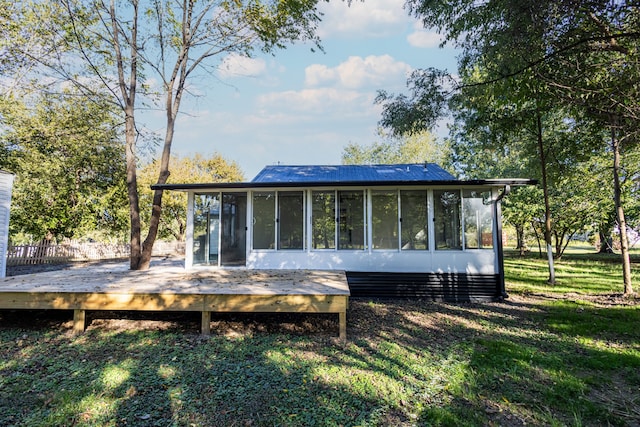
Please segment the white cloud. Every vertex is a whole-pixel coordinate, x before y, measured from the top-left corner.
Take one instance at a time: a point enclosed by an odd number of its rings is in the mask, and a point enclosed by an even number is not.
[[[442,41],[442,36],[436,32],[426,31],[421,29],[417,29],[417,30],[407,36],[407,40],[411,46],[418,48],[434,48],[438,47]]]
[[[231,53],[223,59],[218,69],[220,77],[224,79],[238,77],[256,77],[264,74],[267,68],[265,60],[260,58],[251,58],[234,53]]]
[[[173,151],[186,155],[196,151],[205,153],[220,152],[226,159],[237,161],[245,173],[245,179],[251,179],[265,165],[280,162],[287,164],[338,164],[343,147],[349,142],[367,143],[375,139],[375,127],[380,114],[379,107],[373,104],[372,96],[354,91],[324,88],[275,92],[259,96],[254,105],[243,111],[204,110],[180,117]]]
[[[383,37],[404,28],[413,21],[404,8],[405,0],[369,0],[363,1],[353,0],[350,5],[345,1],[332,1],[322,4],[319,9],[324,15],[319,30],[319,34],[322,39],[334,38],[346,35],[360,37]]]
[[[368,113],[373,109],[373,95],[352,90],[342,90],[335,88],[319,88],[315,89],[308,89],[297,91],[274,92],[258,96],[257,105],[264,115],[272,116],[276,112],[281,112],[301,114],[307,113],[337,116],[345,112],[351,111],[355,114]]]
[[[406,77],[412,70],[411,66],[401,61],[397,61],[389,55],[371,56],[364,57],[352,56],[337,66],[333,68],[320,64],[314,64],[305,68],[305,84],[312,87],[323,86],[337,86],[351,89],[372,88],[378,88],[405,82]]]

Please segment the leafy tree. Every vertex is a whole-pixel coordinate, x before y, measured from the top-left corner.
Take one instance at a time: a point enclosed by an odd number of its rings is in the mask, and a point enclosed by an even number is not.
[[[426,131],[419,133],[397,137],[384,135],[381,130],[380,135],[385,139],[380,142],[375,142],[369,146],[350,143],[343,149],[342,164],[392,164],[433,162],[446,168],[449,163],[450,149],[445,141],[439,140],[430,133]]]
[[[250,56],[255,49],[272,51],[299,40],[311,40],[319,47],[315,31],[321,15],[316,10],[318,0],[258,0],[236,1],[155,0],[143,3],[137,0],[117,1],[98,1],[64,0],[60,2],[43,2],[25,6],[21,12],[25,22],[36,23],[29,30],[41,36],[38,52],[22,51],[18,53],[30,62],[39,64],[49,77],[71,83],[88,96],[105,97],[119,109],[124,126],[126,170],[131,229],[131,254],[130,265],[133,270],[149,268],[152,248],[159,228],[163,193],[157,189],[154,194],[148,233],[142,242],[140,204],[137,181],[138,139],[137,114],[140,100],[153,105],[155,100],[166,116],[166,127],[158,162],[157,184],[166,183],[169,176],[169,162],[177,117],[183,97],[197,70],[208,71],[224,54],[233,53]],[[43,21],[40,16],[52,18]]]
[[[38,240],[86,237],[98,230],[111,236],[121,235],[128,227],[127,214],[119,208],[126,205],[123,191],[125,182],[122,164],[124,150],[116,134],[116,127],[109,109],[105,106],[83,101],[73,94],[61,97],[41,97],[35,105],[27,106],[16,100],[5,99],[1,106],[5,129],[1,137],[5,151],[0,166],[16,174],[13,196],[10,229],[11,235],[26,234]]]
[[[450,2],[431,0],[410,0],[407,5],[411,13],[421,18],[427,27],[434,27],[442,32],[447,43],[453,43],[462,49],[459,65],[459,73],[463,79],[461,84],[452,84],[449,76],[436,70],[415,73],[409,83],[413,93],[411,97],[399,96],[392,98],[382,92],[380,101],[387,103],[382,123],[404,131],[424,127],[434,122],[445,110],[451,94],[476,88],[518,110],[529,103],[533,108],[544,189],[548,189],[546,175],[546,162],[552,159],[544,140],[545,116],[548,111],[562,107],[570,118],[585,117],[610,129],[609,149],[613,156],[613,190],[618,223],[624,241],[626,232],[620,171],[621,155],[632,145],[637,145],[640,68],[639,63],[640,23],[640,8],[633,2],[550,0],[532,2],[455,0]],[[632,293],[628,247],[622,243],[623,278],[626,294]],[[551,205],[546,195],[546,241],[551,255]],[[582,147],[583,141],[567,142],[574,152],[588,152],[589,147]],[[475,70],[482,70],[480,79],[469,79]],[[511,84],[513,91],[503,90]]]
[[[169,167],[172,173],[168,181],[170,183],[199,183],[238,182],[244,179],[243,174],[237,163],[227,161],[219,153],[205,158],[200,154],[196,154],[190,157],[181,157],[174,154],[171,159]],[[168,192],[163,199],[163,214],[161,218],[158,234],[160,238],[184,241],[186,229],[187,207],[187,197],[185,193],[179,192]],[[157,161],[151,161],[140,170],[138,182],[141,206],[145,208],[142,212],[151,212],[151,205],[153,201],[153,193],[149,187],[155,182],[155,174],[157,170]],[[149,218],[145,217],[143,223],[149,224]]]

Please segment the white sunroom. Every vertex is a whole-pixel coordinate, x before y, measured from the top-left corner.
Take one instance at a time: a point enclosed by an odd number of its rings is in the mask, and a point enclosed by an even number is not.
[[[346,272],[353,296],[415,296],[441,300],[499,299],[505,296],[502,268],[502,251],[500,201],[512,185],[528,185],[533,181],[524,179],[458,180],[435,164],[310,166],[267,166],[249,183],[164,184],[153,188],[186,191],[188,196],[187,238],[185,268],[211,267],[223,268],[341,270]]]

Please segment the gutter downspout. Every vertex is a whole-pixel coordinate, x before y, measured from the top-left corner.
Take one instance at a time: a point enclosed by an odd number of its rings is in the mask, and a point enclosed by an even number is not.
[[[499,274],[498,281],[499,293],[498,297],[501,299],[509,298],[507,292],[506,294],[504,267],[504,256],[502,236],[502,225],[501,200],[508,195],[511,191],[510,185],[505,185],[503,192],[497,198],[495,202],[495,220],[497,240],[497,246],[498,264]]]

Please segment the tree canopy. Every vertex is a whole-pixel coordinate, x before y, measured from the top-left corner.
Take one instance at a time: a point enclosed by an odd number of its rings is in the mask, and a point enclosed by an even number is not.
[[[65,96],[55,96],[39,97],[34,105],[26,105],[17,99],[4,99],[0,106],[0,114],[3,118],[4,131],[0,137],[3,150],[0,167],[16,174],[12,206],[10,230],[13,241],[21,237],[31,240],[89,237],[121,237],[129,225],[126,211],[122,209],[126,204],[124,193],[124,150],[117,136],[117,127],[107,106],[87,102],[77,95],[71,93]]]
[[[177,115],[189,82],[198,70],[211,71],[227,53],[236,53],[248,56],[258,49],[270,52],[300,40],[309,40],[319,47],[316,29],[321,17],[316,8],[319,0],[257,0],[237,1],[215,0],[197,1],[193,0],[101,1],[64,0],[59,2],[23,2],[0,18],[22,23],[19,27],[8,30],[13,41],[31,40],[23,46],[20,42],[7,46],[6,53],[12,58],[16,77],[26,75],[31,82],[46,83],[46,87],[38,85],[39,90],[56,90],[60,82],[70,84],[87,97],[108,102],[117,107],[124,131],[126,180],[129,205],[131,254],[130,265],[132,269],[145,269],[149,266],[152,248],[159,228],[163,194],[161,190],[155,190],[147,235],[142,241],[140,203],[137,180],[138,140],[141,135],[137,114],[141,104],[162,110],[166,119],[165,133],[160,146],[156,184],[166,183],[170,174],[169,165]]]
[[[545,198],[545,238],[550,258],[552,252],[551,235],[565,235],[559,231],[570,215],[566,209],[560,209],[562,217],[552,221],[552,205],[562,201],[570,181],[572,189],[579,190],[579,176],[589,169],[589,162],[606,152],[612,155],[613,173],[608,179],[615,206],[615,217],[621,234],[624,293],[632,293],[626,222],[624,212],[625,180],[637,180],[639,163],[626,161],[638,148],[638,110],[640,103],[640,6],[633,2],[546,0],[539,2],[516,2],[505,0],[439,2],[435,0],[408,0],[407,5],[410,13],[423,20],[424,26],[440,31],[446,42],[461,49],[457,77],[439,70],[418,70],[408,79],[409,95],[380,92],[377,101],[384,106],[381,124],[399,135],[431,128],[443,115],[451,113],[456,120],[453,150],[459,166],[473,163],[494,170],[495,159],[518,155],[519,159],[504,162],[516,173],[532,173],[527,160],[536,159]],[[550,282],[554,278],[550,259]],[[592,194],[583,194],[598,204]],[[523,144],[529,137],[532,143]],[[625,170],[623,164],[632,167]]]
[[[432,162],[444,167],[448,166],[450,150],[446,141],[437,138],[427,131],[398,137],[387,135],[380,131],[380,135],[383,139],[368,145],[349,144],[343,149],[342,164],[387,164]]]
[[[204,156],[198,153],[192,156],[182,157],[174,154],[170,161],[171,176],[167,182],[171,183],[196,183],[239,182],[245,180],[239,164],[225,160],[220,154],[216,153],[210,156]],[[158,235],[161,238],[183,241],[185,237],[187,212],[187,195],[182,192],[168,192],[163,199],[163,210]],[[155,181],[155,174],[157,170],[157,161],[152,161],[145,165],[139,172],[139,189],[142,212],[150,213],[153,200],[153,193],[150,187]],[[143,224],[149,224],[149,215],[144,215]]]

